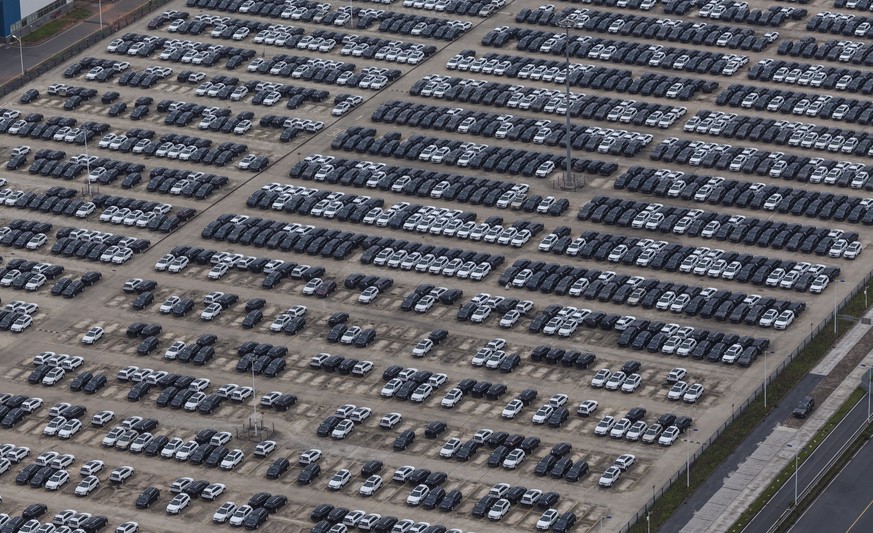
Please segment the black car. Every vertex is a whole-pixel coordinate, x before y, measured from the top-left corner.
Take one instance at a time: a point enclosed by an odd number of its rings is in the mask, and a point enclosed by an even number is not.
[[[806,396],[799,401],[797,405],[794,409],[792,413],[794,417],[799,418],[805,418],[814,410],[815,406],[815,400],[810,396]]]
[[[438,510],[445,512],[451,512],[460,504],[463,498],[463,495],[461,491],[457,489],[453,489],[445,494],[438,506]]]
[[[496,503],[500,499],[495,496],[491,495],[486,495],[479,500],[476,504],[472,510],[472,516],[477,518],[481,518],[485,516],[491,509]]]
[[[300,473],[297,478],[297,482],[302,485],[309,485],[313,481],[319,476],[321,472],[321,468],[319,464],[315,463],[311,463],[304,468]]]
[[[159,489],[149,486],[142,492],[136,500],[135,504],[136,508],[140,509],[144,509],[149,508],[151,504],[158,500],[160,493]]]
[[[439,437],[442,433],[446,431],[447,427],[447,423],[440,421],[436,421],[429,424],[428,425],[425,430],[425,436],[433,439]]]
[[[578,482],[582,477],[588,473],[589,469],[588,463],[584,460],[580,460],[572,465],[572,466],[564,475],[564,479],[571,482]]]
[[[264,503],[262,507],[272,514],[276,512],[287,504],[288,500],[287,496],[281,495],[274,495],[267,499]]]
[[[243,522],[244,527],[249,530],[258,529],[260,525],[267,521],[270,512],[264,508],[256,508],[247,516]]]
[[[291,465],[290,461],[286,458],[277,458],[271,465],[268,469],[265,476],[269,479],[279,479],[284,473],[290,469]]]
[[[396,438],[393,444],[393,449],[396,451],[403,451],[414,442],[415,438],[415,433],[412,429],[407,429],[400,433]]]

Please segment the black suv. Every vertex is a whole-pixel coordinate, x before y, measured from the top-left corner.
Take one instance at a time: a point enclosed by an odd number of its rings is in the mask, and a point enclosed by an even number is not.
[[[815,400],[810,396],[806,396],[800,400],[796,406],[793,411],[793,416],[800,418],[806,418],[810,414],[811,414],[815,407]]]

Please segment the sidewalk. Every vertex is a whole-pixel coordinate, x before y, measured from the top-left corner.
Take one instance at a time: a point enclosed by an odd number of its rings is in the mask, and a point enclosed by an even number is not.
[[[0,85],[4,84],[17,76],[21,74],[21,56],[23,55],[25,69],[29,69],[62,50],[100,30],[100,17],[95,3],[93,16],[69,27],[61,33],[37,45],[25,46],[20,50],[17,42],[0,46]],[[125,15],[148,3],[148,0],[119,0],[115,2],[104,1],[102,5],[103,21],[104,26],[114,23]]]
[[[684,533],[726,532],[740,514],[756,499],[782,469],[794,459],[796,450],[806,446],[832,415],[844,402],[861,381],[866,369],[858,366],[851,371],[803,424],[794,428],[778,423],[761,442],[755,443],[754,451],[723,479],[712,479],[717,483],[721,483],[721,487],[698,509],[690,509],[694,513],[680,531]],[[858,322],[806,377],[818,384],[871,330],[871,326]],[[862,362],[868,366],[873,365],[873,351],[864,357]],[[785,399],[781,408],[791,410],[794,404]],[[865,316],[869,318],[873,317],[873,308]]]

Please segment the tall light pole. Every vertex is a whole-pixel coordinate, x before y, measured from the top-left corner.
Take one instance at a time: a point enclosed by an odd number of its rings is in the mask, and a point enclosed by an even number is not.
[[[565,94],[566,102],[565,123],[566,165],[564,181],[565,187],[575,187],[575,180],[573,176],[572,163],[572,137],[571,133],[572,129],[570,111],[571,104],[570,81],[570,59],[569,54],[570,42],[570,28],[575,26],[575,20],[568,18],[564,18],[558,22],[558,26],[565,29],[566,34],[565,51]]]
[[[10,36],[19,43],[20,58],[21,72],[22,77],[25,73],[24,61],[23,56],[23,46],[22,42],[20,38],[13,34]]]
[[[765,351],[763,356],[764,362],[764,374],[763,383],[764,403],[764,407],[767,408],[767,383],[768,379],[767,366],[767,355],[774,353],[774,351]]]
[[[253,393],[252,391],[253,405],[253,415],[252,422],[255,429],[255,436],[257,439],[259,430],[257,420],[257,404],[258,404],[256,391],[255,386],[255,376],[254,365],[252,365],[252,385]]]
[[[794,461],[795,465],[795,470],[794,475],[795,481],[795,485],[794,506],[796,507],[798,503],[798,495],[799,493],[798,486],[799,468],[798,457],[801,446],[795,446],[791,444],[787,444],[786,446],[794,449],[795,453]]]
[[[92,187],[91,185],[92,179],[90,175],[91,169],[91,162],[88,153],[87,134],[83,134],[84,136],[84,145],[86,160],[86,169],[87,175],[86,179],[87,187],[87,193],[90,198],[92,195]]]
[[[833,312],[834,330],[835,339],[838,333],[837,310],[837,291],[835,286],[833,294],[834,298],[834,310]],[[845,283],[845,279],[841,278],[839,283]]]
[[[98,6],[99,18],[100,28],[102,31],[103,27],[102,6],[102,0],[98,0]]]
[[[687,431],[689,432],[686,436],[685,443],[686,441],[686,487],[690,489],[690,433],[698,431],[696,428],[691,428]]]
[[[867,391],[867,415],[866,422],[869,423],[871,416],[871,374],[873,374],[873,369],[867,365],[862,363],[860,366],[868,369],[864,373],[865,384],[864,387]]]

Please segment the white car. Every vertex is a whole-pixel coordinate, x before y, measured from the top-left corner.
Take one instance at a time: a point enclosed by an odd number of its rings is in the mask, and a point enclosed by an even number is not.
[[[618,480],[621,474],[621,469],[616,466],[610,466],[602,475],[599,480],[598,484],[602,487],[612,487]]]
[[[244,453],[238,449],[234,449],[226,455],[224,459],[220,462],[220,468],[224,470],[232,470],[241,463],[244,458]]]
[[[11,325],[10,330],[16,333],[22,332],[28,328],[32,325],[33,321],[32,317],[29,315],[22,315]]]
[[[185,269],[188,265],[189,261],[188,257],[184,256],[179,256],[172,260],[172,261],[167,268],[167,271],[171,273],[178,273]]]
[[[229,501],[222,504],[216,511],[213,515],[212,519],[214,523],[224,523],[228,521],[237,509],[236,503]]]
[[[446,442],[440,450],[439,455],[443,458],[451,459],[455,454],[458,450],[462,444],[462,442],[459,438],[453,437]]]
[[[641,420],[636,422],[629,428],[625,434],[625,438],[629,441],[636,441],[640,440],[647,430],[649,426],[643,421]]]
[[[593,412],[597,410],[599,403],[595,400],[586,400],[581,402],[577,408],[577,415],[584,417],[589,417]]]
[[[430,339],[421,339],[416,345],[413,349],[412,352],[413,357],[425,357],[432,349],[434,345],[433,341]]]
[[[687,382],[681,380],[674,383],[672,387],[668,392],[667,397],[668,400],[680,400],[687,391],[689,386]]]
[[[516,448],[511,451],[506,457],[502,463],[503,468],[508,469],[514,469],[521,465],[521,463],[525,460],[526,456],[525,452],[521,448]]]
[[[430,487],[424,484],[420,484],[415,487],[408,496],[406,500],[406,504],[410,506],[416,506],[420,505],[430,492]]]
[[[59,470],[52,475],[46,483],[45,486],[46,490],[53,491],[58,490],[69,481],[70,477],[68,472],[65,470]]]
[[[627,432],[630,428],[632,424],[631,420],[627,418],[623,418],[618,421],[615,424],[612,428],[609,433],[612,438],[619,439],[624,437]]]
[[[506,406],[501,413],[501,417],[505,419],[514,419],[522,410],[524,406],[523,401],[516,399],[512,399]]]
[[[212,483],[205,488],[201,494],[200,497],[205,500],[214,501],[218,497],[225,492],[226,486],[221,483]]]
[[[82,339],[82,344],[93,344],[103,337],[104,331],[102,327],[96,327],[96,326],[89,329],[84,335]]]
[[[616,423],[616,420],[611,416],[604,416],[598,423],[594,430],[595,435],[600,436],[604,436],[608,434],[612,430]]]
[[[208,321],[214,320],[216,318],[221,314],[223,308],[220,304],[216,303],[209,304],[202,312],[200,316],[201,320]]]
[[[622,454],[615,460],[614,465],[623,471],[627,471],[635,462],[635,456],[631,454]]]
[[[697,403],[702,397],[704,393],[704,389],[703,385],[699,383],[696,383],[687,389],[682,398],[683,402],[688,403]]]
[[[69,439],[76,434],[82,429],[82,423],[77,419],[71,419],[66,422],[60,429],[57,434],[58,437],[62,439]]]
[[[351,479],[351,475],[350,471],[345,469],[341,469],[335,473],[328,483],[328,489],[336,491],[341,490]]]
[[[100,487],[100,482],[98,478],[93,475],[89,475],[80,481],[76,487],[74,491],[75,495],[82,497],[87,496],[96,489]]]
[[[269,440],[265,440],[260,442],[256,447],[253,453],[256,456],[261,457],[265,457],[277,449],[277,445],[276,441]]]
[[[373,475],[368,478],[360,488],[359,493],[363,496],[371,496],[375,494],[383,485],[383,479],[378,475]]]
[[[402,421],[402,416],[400,413],[392,412],[393,413],[388,413],[381,418],[379,424],[380,428],[387,429],[391,429],[395,426]]]
[[[489,510],[488,515],[489,520],[499,521],[508,513],[511,507],[510,501],[504,498],[502,498],[495,503],[493,507]]]
[[[191,498],[188,494],[184,493],[180,493],[173,497],[173,498],[168,504],[166,508],[166,514],[178,514],[190,504]]]
[[[662,446],[670,446],[678,439],[680,432],[679,428],[675,426],[670,426],[662,433],[658,440],[658,444]]]
[[[635,392],[641,383],[641,376],[635,373],[628,376],[621,386],[621,391],[625,393],[631,393]]]
[[[343,439],[347,437],[354,429],[355,425],[352,420],[345,419],[340,422],[331,433],[331,437],[335,439]]]
[[[452,408],[458,404],[463,398],[463,392],[457,388],[453,388],[447,392],[445,396],[441,402],[441,406],[445,408]]]
[[[171,254],[165,254],[157,261],[154,267],[155,271],[163,271],[168,270],[171,263],[175,260],[175,256]]]
[[[247,517],[253,512],[253,508],[247,505],[244,505],[237,508],[233,513],[228,521],[228,522],[232,527],[236,527],[241,526]]]
[[[548,531],[557,520],[560,515],[560,513],[555,509],[550,508],[545,511],[536,522],[535,529],[542,531]]]
[[[591,380],[591,386],[595,388],[603,388],[611,377],[613,373],[608,369],[603,368],[599,370]]]
[[[318,461],[322,456],[322,451],[318,449],[309,449],[299,455],[298,462],[301,466],[305,466]]]
[[[532,417],[532,423],[537,424],[544,424],[555,410],[554,406],[548,404],[540,407]]]
[[[101,427],[105,426],[109,422],[115,419],[115,413],[112,411],[104,410],[96,413],[92,416],[91,421],[92,426]]]

